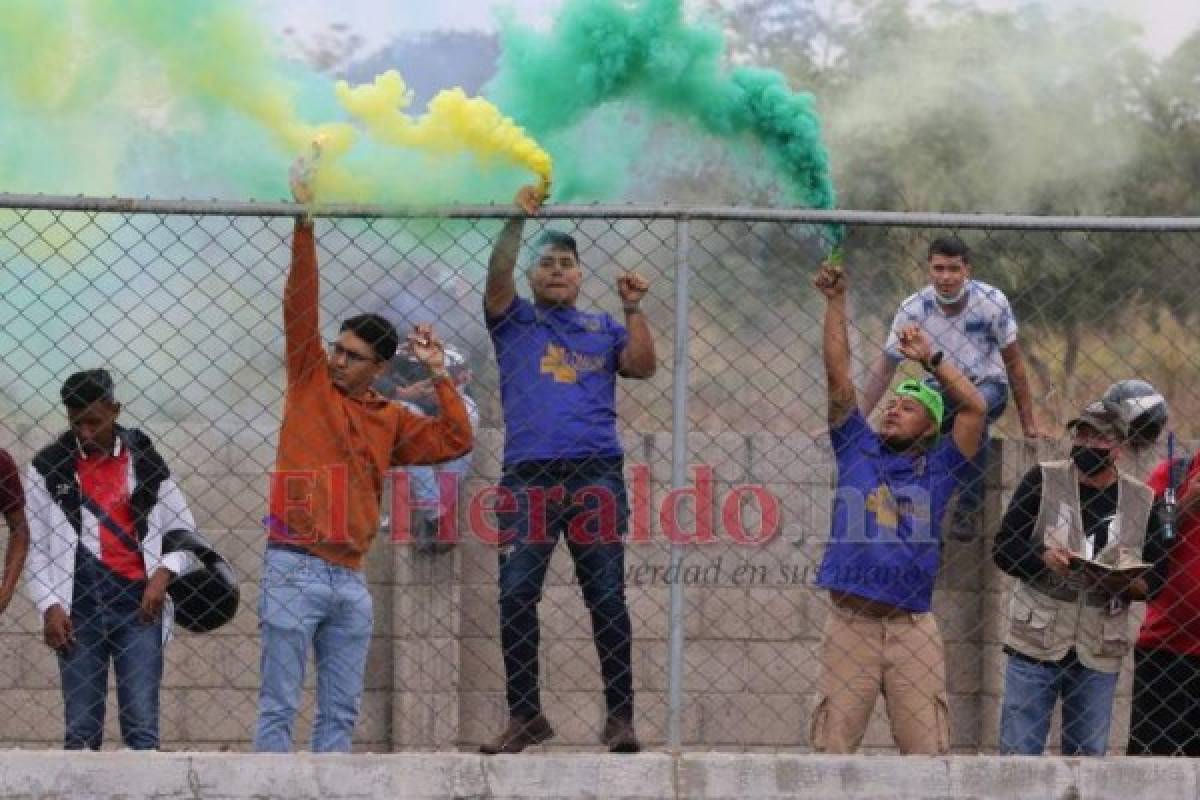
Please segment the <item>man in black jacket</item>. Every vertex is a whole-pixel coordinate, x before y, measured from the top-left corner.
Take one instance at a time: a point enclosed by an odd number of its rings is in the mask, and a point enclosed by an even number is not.
[[[43,618],[45,643],[59,654],[66,727],[64,746],[68,749],[100,749],[102,738],[109,663],[114,663],[122,739],[130,749],[156,749],[159,745],[159,692],[163,669],[163,647],[173,614],[166,591],[172,577],[193,565],[188,553],[162,553],[163,533],[173,529],[195,530],[194,522],[182,494],[171,479],[166,464],[143,433],[116,425],[121,406],[115,400],[112,377],[103,369],[72,374],[60,389],[71,429],[36,454],[26,480],[26,501],[31,538],[27,584],[31,598]]]

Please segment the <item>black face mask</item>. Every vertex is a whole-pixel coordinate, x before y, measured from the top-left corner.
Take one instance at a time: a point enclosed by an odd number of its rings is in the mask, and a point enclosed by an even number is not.
[[[1112,466],[1112,450],[1108,448],[1099,448],[1076,445],[1071,448],[1071,458],[1076,467],[1083,473],[1090,476],[1097,475]]]

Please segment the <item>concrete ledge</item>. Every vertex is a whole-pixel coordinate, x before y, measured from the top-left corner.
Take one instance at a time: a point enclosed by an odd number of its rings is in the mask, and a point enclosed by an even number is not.
[[[531,755],[488,758],[460,753],[416,753],[381,755],[236,755],[224,753],[135,753],[127,751],[64,754],[60,751],[0,751],[0,796],[38,800],[168,800],[175,798],[194,800],[374,800],[452,798],[487,800],[574,798],[615,798],[623,800],[740,800],[750,798],[833,800],[945,800],[949,798],[1052,798],[1064,800],[1196,799],[1198,786],[1196,762],[1188,759],[1092,759],[959,757],[939,758],[879,756],[836,757],[790,754],[692,753],[675,756],[659,753],[622,757],[603,754]]]

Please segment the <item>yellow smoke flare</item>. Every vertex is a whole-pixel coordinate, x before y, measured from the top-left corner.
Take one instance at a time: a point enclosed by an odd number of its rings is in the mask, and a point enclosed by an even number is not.
[[[214,3],[209,0],[171,0],[169,14],[161,0],[74,0],[75,16],[63,15],[80,28],[76,33],[84,43],[105,42],[111,48],[120,47],[122,64],[133,74],[158,72],[173,98],[186,99],[202,110],[229,109],[256,123],[285,154],[305,154],[313,141],[322,139],[325,156],[314,168],[313,183],[322,196],[366,200],[364,182],[336,163],[355,144],[356,130],[349,123],[333,122],[317,125],[304,121],[295,104],[295,88],[279,74],[261,30],[244,3]],[[43,0],[20,0],[22,9],[31,14]],[[11,23],[0,18],[0,34]]]
[[[532,138],[488,101],[478,97],[468,97],[460,87],[441,91],[429,103],[428,111],[417,119],[404,112],[412,105],[413,95],[398,72],[390,70],[378,76],[373,83],[352,87],[344,81],[339,81],[335,88],[339,102],[353,116],[362,122],[371,136],[383,144],[413,148],[437,154],[450,154],[467,150],[483,160],[499,159],[527,168],[540,178],[543,195],[548,192],[552,171],[552,158]]]

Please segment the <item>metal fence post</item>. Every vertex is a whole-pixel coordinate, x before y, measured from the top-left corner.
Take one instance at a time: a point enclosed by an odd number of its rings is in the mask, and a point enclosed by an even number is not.
[[[689,331],[689,259],[690,233],[688,217],[681,215],[676,224],[675,328],[673,359],[672,489],[684,488],[687,478],[688,443]],[[684,553],[682,545],[675,541],[671,548],[669,574],[676,576],[670,587],[669,623],[668,744],[673,751],[681,747],[682,733],[681,729],[684,631],[683,582],[679,579]]]

